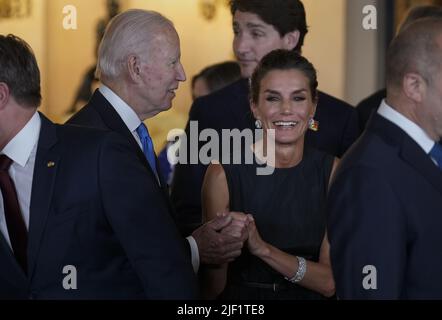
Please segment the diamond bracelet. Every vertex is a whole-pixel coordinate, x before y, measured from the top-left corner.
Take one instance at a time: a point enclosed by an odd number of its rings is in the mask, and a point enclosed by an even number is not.
[[[298,269],[295,275],[291,278],[285,277],[286,280],[291,282],[293,283],[297,283],[301,281],[304,277],[307,270],[307,266],[306,259],[302,257],[296,256],[296,257],[298,260]]]

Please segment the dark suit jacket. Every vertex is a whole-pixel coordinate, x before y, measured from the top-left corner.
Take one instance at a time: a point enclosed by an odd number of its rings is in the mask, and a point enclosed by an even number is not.
[[[124,137],[132,147],[134,153],[137,158],[153,176],[154,174],[141,149],[131,133],[121,118],[112,106],[97,89],[88,103],[78,112],[65,123],[69,124],[112,131],[117,133]],[[170,202],[168,186],[166,182],[162,176],[160,171],[158,171],[163,197],[169,209],[169,213],[174,217],[174,212]],[[157,159],[157,168],[160,168],[159,163]]]
[[[370,118],[372,114],[376,112],[380,105],[383,99],[385,99],[387,93],[385,88],[376,92],[363,100],[356,106],[356,110],[358,114],[359,123],[359,127],[363,130],[365,129],[366,125]]]
[[[254,119],[250,109],[248,83],[247,79],[242,79],[210,95],[197,99],[190,110],[189,121],[198,121],[199,132],[207,128],[215,129],[219,133],[224,129],[237,129],[241,130],[255,128]],[[309,130],[306,136],[307,144],[330,154],[340,157],[359,136],[357,115],[353,107],[324,93],[320,92],[315,119],[319,121],[319,132],[314,132]],[[175,168],[171,197],[174,204],[179,224],[194,227],[201,222],[201,190],[204,176],[207,166],[201,164],[184,165],[178,164]],[[185,131],[189,137],[189,122]]]
[[[361,298],[388,299],[413,299],[442,298],[442,255],[438,246],[442,243],[442,171],[434,164],[429,156],[403,130],[376,113],[368,125],[366,131],[341,162],[329,194],[328,205],[328,235],[331,247],[331,259],[338,297],[346,299]],[[375,266],[377,275],[377,290],[366,290],[362,280],[370,280],[374,276],[373,269],[363,274],[364,266]]]
[[[167,204],[162,197],[162,191],[155,182],[152,174],[132,154],[132,147],[117,134],[72,126],[56,126],[42,116],[42,125],[39,138],[34,171],[30,210],[30,220],[28,254],[28,278],[15,260],[9,247],[1,235],[0,242],[0,299],[138,299],[142,298],[161,299],[180,299],[195,298],[196,292],[195,277],[181,238],[168,212]],[[65,290],[63,286],[63,267],[73,265],[77,271],[77,290]],[[53,162],[55,166],[49,166],[48,162]]]

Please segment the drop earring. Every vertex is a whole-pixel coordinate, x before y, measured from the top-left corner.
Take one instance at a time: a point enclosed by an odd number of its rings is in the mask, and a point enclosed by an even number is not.
[[[315,120],[312,118],[311,117],[308,123],[308,128],[313,131],[315,132],[319,131],[319,122]]]
[[[262,122],[260,120],[256,120],[255,123],[255,127],[258,129],[262,129]]]

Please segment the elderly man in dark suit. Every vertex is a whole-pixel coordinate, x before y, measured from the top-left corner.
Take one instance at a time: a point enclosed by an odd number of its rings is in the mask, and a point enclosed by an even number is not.
[[[365,132],[341,163],[330,191],[328,203],[328,232],[331,248],[331,259],[338,297],[345,299],[442,299],[442,254],[438,247],[442,240],[442,148],[438,142],[442,137],[442,20],[435,18],[419,20],[407,27],[392,41],[387,56],[387,96],[369,123]]]
[[[197,297],[196,279],[182,239],[169,213],[161,192],[151,182],[153,174],[132,155],[132,146],[117,134],[92,129],[55,125],[36,111],[41,101],[39,68],[29,45],[19,38],[10,35],[0,37],[0,268],[0,299],[189,299]]]
[[[242,79],[219,91],[195,101],[191,108],[186,133],[189,138],[190,126],[191,122],[198,122],[198,133],[208,128],[216,129],[220,136],[223,129],[255,129],[255,121],[250,110],[248,79],[261,59],[272,50],[281,49],[293,50],[297,52],[301,51],[307,31],[306,16],[303,4],[298,0],[232,0],[231,5],[231,10],[233,17],[233,30],[234,34],[233,47],[235,55],[241,67]],[[319,98],[315,117],[316,123],[312,119],[311,128],[306,135],[306,144],[340,158],[359,135],[357,115],[353,107],[323,92],[319,92]],[[201,220],[201,189],[207,166],[201,163],[195,164],[189,161],[185,164],[180,163],[176,166],[171,196],[181,223],[187,225],[197,225]],[[222,153],[226,154],[231,151],[222,149]]]
[[[168,199],[168,187],[159,170],[159,166],[148,130],[143,121],[169,109],[180,82],[186,80],[185,73],[180,61],[180,41],[172,22],[160,14],[152,11],[134,9],[121,13],[111,20],[100,45],[98,58],[97,73],[102,85],[94,94],[88,104],[84,107],[68,121],[69,124],[106,129],[117,133],[126,139],[132,146],[132,154],[151,174],[151,182],[156,192],[161,191],[161,198],[168,207],[169,212],[173,217],[173,210]],[[186,241],[195,271],[199,268],[200,261],[207,263],[223,263],[240,255],[246,233],[246,220],[242,215],[221,213],[219,217],[193,231]],[[187,229],[181,227],[181,231],[186,237],[191,231]]]

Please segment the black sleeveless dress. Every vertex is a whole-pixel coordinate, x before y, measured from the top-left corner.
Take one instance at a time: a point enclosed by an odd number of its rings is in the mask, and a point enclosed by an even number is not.
[[[263,240],[289,254],[300,256],[313,261],[318,261],[320,248],[325,234],[326,220],[324,209],[327,189],[334,158],[322,152],[306,147],[302,161],[297,166],[290,168],[276,168],[273,174],[259,177],[256,173],[259,164],[243,165],[223,165],[226,175],[228,185],[230,201],[230,210],[242,212],[253,215],[259,232]],[[223,299],[322,299],[321,295],[285,280],[283,276],[260,259],[250,254],[245,245],[242,255],[233,262],[229,264],[227,276],[227,286],[219,298]]]

